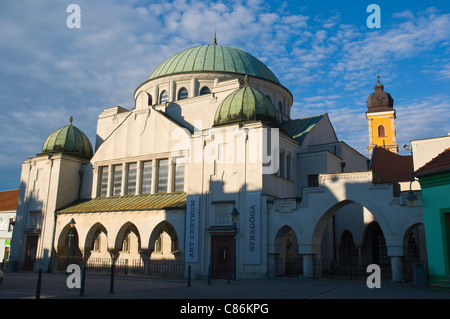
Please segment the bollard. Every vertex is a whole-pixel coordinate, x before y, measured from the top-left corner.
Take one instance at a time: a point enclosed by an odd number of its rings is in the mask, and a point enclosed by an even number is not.
[[[83,265],[82,277],[81,284],[80,292],[80,296],[84,296],[85,285],[86,269],[85,265]]]
[[[191,285],[191,265],[189,265],[188,268],[188,287],[192,286]]]
[[[208,285],[211,285],[211,265],[209,265],[208,268]]]
[[[38,280],[36,292],[36,297],[34,298],[39,299],[40,299],[41,286],[42,276],[42,269],[39,269]]]
[[[111,294],[114,293],[114,277],[115,267],[115,263],[113,259],[111,266],[111,271],[110,288],[110,292]]]

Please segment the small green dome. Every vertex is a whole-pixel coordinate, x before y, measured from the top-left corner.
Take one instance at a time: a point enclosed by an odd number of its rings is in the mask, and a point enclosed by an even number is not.
[[[214,121],[214,126],[237,123],[240,122],[250,122],[257,121],[268,122],[276,126],[279,126],[279,121],[277,112],[271,101],[264,95],[256,89],[246,85],[232,93],[223,100],[216,111]]]
[[[199,72],[222,72],[229,73],[246,74],[280,84],[280,82],[271,70],[262,62],[250,54],[238,49],[222,45],[218,45],[214,42],[213,44],[199,46],[187,49],[172,56],[159,65],[152,73],[148,79],[149,80],[175,74]]]
[[[85,134],[80,130],[76,127],[72,125],[73,118],[71,117],[68,125],[60,128],[51,134],[46,140],[43,146],[42,154],[53,153],[65,153],[69,155],[72,155],[89,159],[93,157],[93,149],[91,144],[89,140]]]

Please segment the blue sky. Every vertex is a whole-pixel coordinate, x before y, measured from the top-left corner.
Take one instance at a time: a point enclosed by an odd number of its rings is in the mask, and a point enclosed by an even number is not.
[[[173,54],[190,47],[212,42],[215,29],[218,43],[243,49],[265,62],[294,96],[293,118],[309,117],[327,112],[339,138],[367,156],[368,133],[365,116],[367,95],[372,94],[378,72],[386,90],[392,95],[397,113],[397,139],[402,154],[408,154],[401,148],[411,140],[447,135],[450,131],[450,1],[309,1],[209,1],[59,0],[1,0],[0,5],[0,125],[2,132],[0,139],[0,190],[18,189],[22,162],[40,152],[47,135],[67,124],[70,116],[74,117],[74,125],[81,129],[95,143],[97,115],[105,108],[117,105],[130,109],[134,107],[133,92],[161,62]],[[68,4],[79,4],[81,11],[81,29],[69,29],[66,24]],[[381,6],[381,28],[369,29],[366,24],[368,4]]]

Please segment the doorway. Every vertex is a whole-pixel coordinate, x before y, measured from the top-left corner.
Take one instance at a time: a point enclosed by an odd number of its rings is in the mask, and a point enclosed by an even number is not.
[[[233,235],[212,235],[211,240],[212,245],[211,246],[212,251],[211,252],[211,277],[217,279],[227,279],[229,275],[231,279],[233,271],[234,259],[234,239]]]
[[[26,249],[26,253],[23,270],[26,271],[32,271],[33,269],[36,258],[36,256],[38,241],[39,236],[33,236],[28,236],[27,239]]]

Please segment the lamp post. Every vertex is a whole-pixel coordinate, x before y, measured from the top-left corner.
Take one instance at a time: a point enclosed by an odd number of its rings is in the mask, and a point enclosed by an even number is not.
[[[69,235],[69,240],[68,251],[66,267],[66,269],[69,264],[70,255],[71,243],[71,239],[73,235],[73,233],[72,235],[74,225],[76,224],[73,218],[69,221],[70,230]]]
[[[239,213],[237,209],[235,208],[234,208],[231,214],[233,222],[234,238],[234,249],[233,268],[233,280],[236,281],[236,270],[237,248],[236,242],[237,226],[237,220],[239,216]]]

